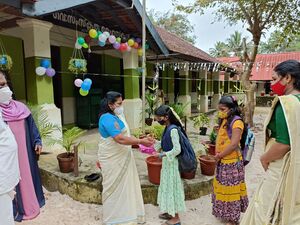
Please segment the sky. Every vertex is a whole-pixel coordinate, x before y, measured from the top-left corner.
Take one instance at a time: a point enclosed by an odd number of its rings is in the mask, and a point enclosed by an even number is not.
[[[225,22],[218,22],[212,23],[214,20],[213,10],[206,10],[205,15],[195,14],[188,15],[189,20],[190,20],[192,25],[194,25],[194,32],[197,37],[195,45],[199,48],[207,52],[211,47],[212,49],[217,41],[224,41],[233,33],[237,30],[241,32],[244,37],[248,37],[249,41],[251,34],[247,31],[245,26],[241,23],[237,24],[234,26],[230,26]],[[171,10],[171,12],[174,8],[172,5],[172,0],[147,0],[146,3],[147,10],[153,9],[157,11],[164,12]],[[180,0],[180,4],[188,4],[191,0]],[[270,33],[267,33],[267,38]]]

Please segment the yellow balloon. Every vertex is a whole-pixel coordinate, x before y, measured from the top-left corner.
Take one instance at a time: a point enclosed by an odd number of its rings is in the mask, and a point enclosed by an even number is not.
[[[134,41],[133,39],[130,39],[128,40],[128,44],[131,48],[133,46],[135,42]]]
[[[86,43],[85,43],[81,46],[84,48],[88,48],[88,44]]]
[[[89,36],[92,38],[96,38],[98,34],[96,30],[94,29],[90,29],[89,32]]]
[[[138,50],[138,56],[142,56],[143,54],[143,49],[141,48],[139,49]]]
[[[90,91],[86,91],[80,88],[79,92],[81,94],[79,95],[86,96],[87,96],[89,92]]]

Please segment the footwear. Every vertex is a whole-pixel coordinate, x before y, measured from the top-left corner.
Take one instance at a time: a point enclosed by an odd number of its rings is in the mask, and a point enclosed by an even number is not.
[[[168,220],[172,219],[172,216],[167,213],[161,213],[163,214],[159,214],[159,218],[164,220]]]
[[[93,173],[89,175],[86,175],[84,178],[84,179],[89,182],[92,182],[100,178],[100,175],[97,173]]]
[[[181,225],[181,222],[179,222],[175,224],[169,223],[171,222],[166,221],[163,225]]]

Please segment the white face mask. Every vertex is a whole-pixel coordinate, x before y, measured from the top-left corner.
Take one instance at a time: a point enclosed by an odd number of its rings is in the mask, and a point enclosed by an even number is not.
[[[12,98],[12,92],[8,86],[1,88],[0,91],[0,104],[8,104]]]
[[[124,111],[124,110],[123,106],[119,106],[121,107],[118,107],[114,109],[114,113],[117,115],[122,115]]]

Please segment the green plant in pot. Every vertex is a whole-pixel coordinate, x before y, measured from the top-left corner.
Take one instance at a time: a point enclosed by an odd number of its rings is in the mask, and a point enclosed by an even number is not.
[[[204,150],[204,154],[202,151],[202,155],[200,155],[198,159],[199,159],[200,163],[201,173],[204,175],[209,176],[213,176],[215,172],[216,162],[213,156],[209,154],[209,149],[207,145],[203,145]]]
[[[215,130],[213,129],[209,136],[210,143],[208,145],[208,154],[212,155],[216,155],[215,146],[216,148],[216,142],[217,134]]]
[[[153,122],[153,118],[152,118],[154,114],[154,109],[157,99],[157,97],[153,94],[149,92],[145,94],[145,100],[146,98],[148,108],[145,109],[145,111],[148,115],[149,116],[145,119],[145,123],[149,126],[151,126]]]
[[[180,103],[177,102],[177,103],[170,104],[169,106],[173,108],[173,109],[178,115],[181,119],[185,117],[186,115],[185,111],[186,107],[190,104],[188,103],[184,104]]]
[[[204,113],[200,113],[199,116],[198,116],[193,119],[194,123],[194,126],[195,128],[199,127],[200,131],[200,135],[206,135],[207,130],[207,126],[208,126],[210,122],[210,118]]]
[[[74,128],[66,129],[63,133],[63,138],[61,142],[61,144],[64,148],[67,151],[58,155],[57,156],[57,157],[59,164],[60,171],[63,173],[68,173],[73,171],[74,169],[74,147],[83,144],[77,140],[79,137],[83,135],[86,131],[81,129],[77,127],[72,127]]]

